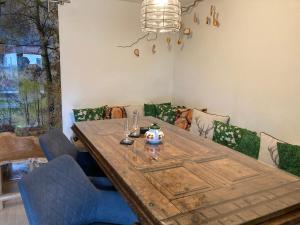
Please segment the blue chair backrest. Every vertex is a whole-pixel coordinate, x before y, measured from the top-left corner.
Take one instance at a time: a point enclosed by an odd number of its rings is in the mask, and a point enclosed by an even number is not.
[[[63,155],[68,155],[75,159],[76,159],[77,154],[77,150],[76,148],[68,139],[63,133],[60,129],[52,129],[45,134],[40,136],[39,139],[40,146],[46,157],[49,161]]]
[[[50,162],[46,165],[37,169],[25,176],[19,183],[20,192],[23,200],[27,216],[31,225],[81,225],[91,223],[90,218],[93,216],[89,214],[94,211],[90,208],[94,206],[95,198],[98,194],[96,189],[90,182],[76,162],[69,156],[64,155]]]

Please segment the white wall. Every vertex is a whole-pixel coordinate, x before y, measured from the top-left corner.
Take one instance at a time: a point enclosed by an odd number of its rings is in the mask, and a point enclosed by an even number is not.
[[[71,133],[70,128],[73,122],[72,108],[77,108],[99,106],[107,104],[111,105],[126,104],[142,104],[146,102],[170,101],[172,93],[173,69],[173,57],[174,51],[169,51],[165,43],[166,37],[162,36],[157,41],[151,42],[143,41],[135,47],[141,49],[141,56],[138,58],[133,55],[133,49],[125,49],[117,48],[116,45],[129,43],[133,40],[142,35],[140,28],[140,3],[112,0],[72,0],[72,4],[66,4],[59,9],[61,58],[63,121],[64,131],[68,136]],[[153,43],[157,44],[157,53],[153,55],[151,49]]]
[[[185,17],[184,21],[186,25],[190,25],[193,30],[193,36],[190,40],[186,40],[184,48],[177,51],[174,66],[174,101],[178,104],[198,104],[207,106],[210,112],[225,114],[229,114],[233,124],[259,131],[264,131],[284,140],[296,144],[300,144],[300,121],[298,117],[300,113],[300,47],[299,43],[300,37],[300,0],[208,0],[200,4],[195,11],[200,13],[201,25],[195,25],[192,21],[193,14]],[[209,14],[210,4],[215,4],[220,14],[221,27],[218,29],[205,25],[205,17]]]
[[[184,48],[175,47],[169,52],[163,35],[155,42],[159,52],[152,56],[151,49],[153,43],[141,42],[137,47],[141,49],[141,58],[136,58],[132,53],[133,49],[118,49],[116,45],[130,42],[141,35],[139,17],[140,6],[138,3],[114,0],[72,0],[72,4],[67,4],[59,9],[60,25],[62,82],[62,96],[64,131],[69,135],[72,122],[72,109],[109,104],[141,104],[148,101],[167,101],[173,96],[173,103],[208,107],[210,112],[230,115],[232,123],[252,130],[268,132],[274,136],[295,144],[300,144],[300,123],[298,117],[300,113],[300,65],[299,61],[300,57],[300,4],[299,0],[206,0],[195,9],[199,14],[201,21],[199,26],[192,22],[193,13],[183,19],[185,24],[193,29],[193,37],[184,41]],[[215,4],[220,14],[221,27],[217,29],[204,24],[211,4]]]

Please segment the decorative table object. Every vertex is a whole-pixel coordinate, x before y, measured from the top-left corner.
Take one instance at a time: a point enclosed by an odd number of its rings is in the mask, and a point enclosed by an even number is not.
[[[140,127],[140,133],[141,135],[145,135],[146,132],[149,131],[149,127]]]
[[[147,144],[148,143],[154,145],[156,145],[161,144],[164,136],[164,134],[161,130],[159,125],[155,123],[151,125],[149,131],[147,131],[145,135],[146,135]]]

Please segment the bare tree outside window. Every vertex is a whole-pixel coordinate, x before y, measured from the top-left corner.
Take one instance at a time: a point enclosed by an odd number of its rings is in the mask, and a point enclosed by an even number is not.
[[[41,0],[0,0],[0,6],[1,10],[0,19],[0,131],[10,131],[16,128],[36,129],[38,131],[43,131],[53,127],[61,127],[61,97],[60,74],[59,40],[58,27],[58,13],[56,4],[50,5],[51,9],[48,9],[47,1]]]

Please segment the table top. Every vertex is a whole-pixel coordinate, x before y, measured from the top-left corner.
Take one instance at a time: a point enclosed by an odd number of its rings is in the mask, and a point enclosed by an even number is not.
[[[138,215],[143,224],[185,225],[198,224],[258,224],[300,208],[300,178],[261,163],[256,160],[200,137],[151,117],[141,118],[140,126],[148,126],[154,122],[158,123],[165,134],[163,145],[153,146],[146,144],[144,138],[135,139],[134,145],[128,146],[120,145],[120,141],[123,137],[124,120],[110,120],[81,122],[74,124],[73,129],[76,134],[89,149],[91,153],[101,167]]]

